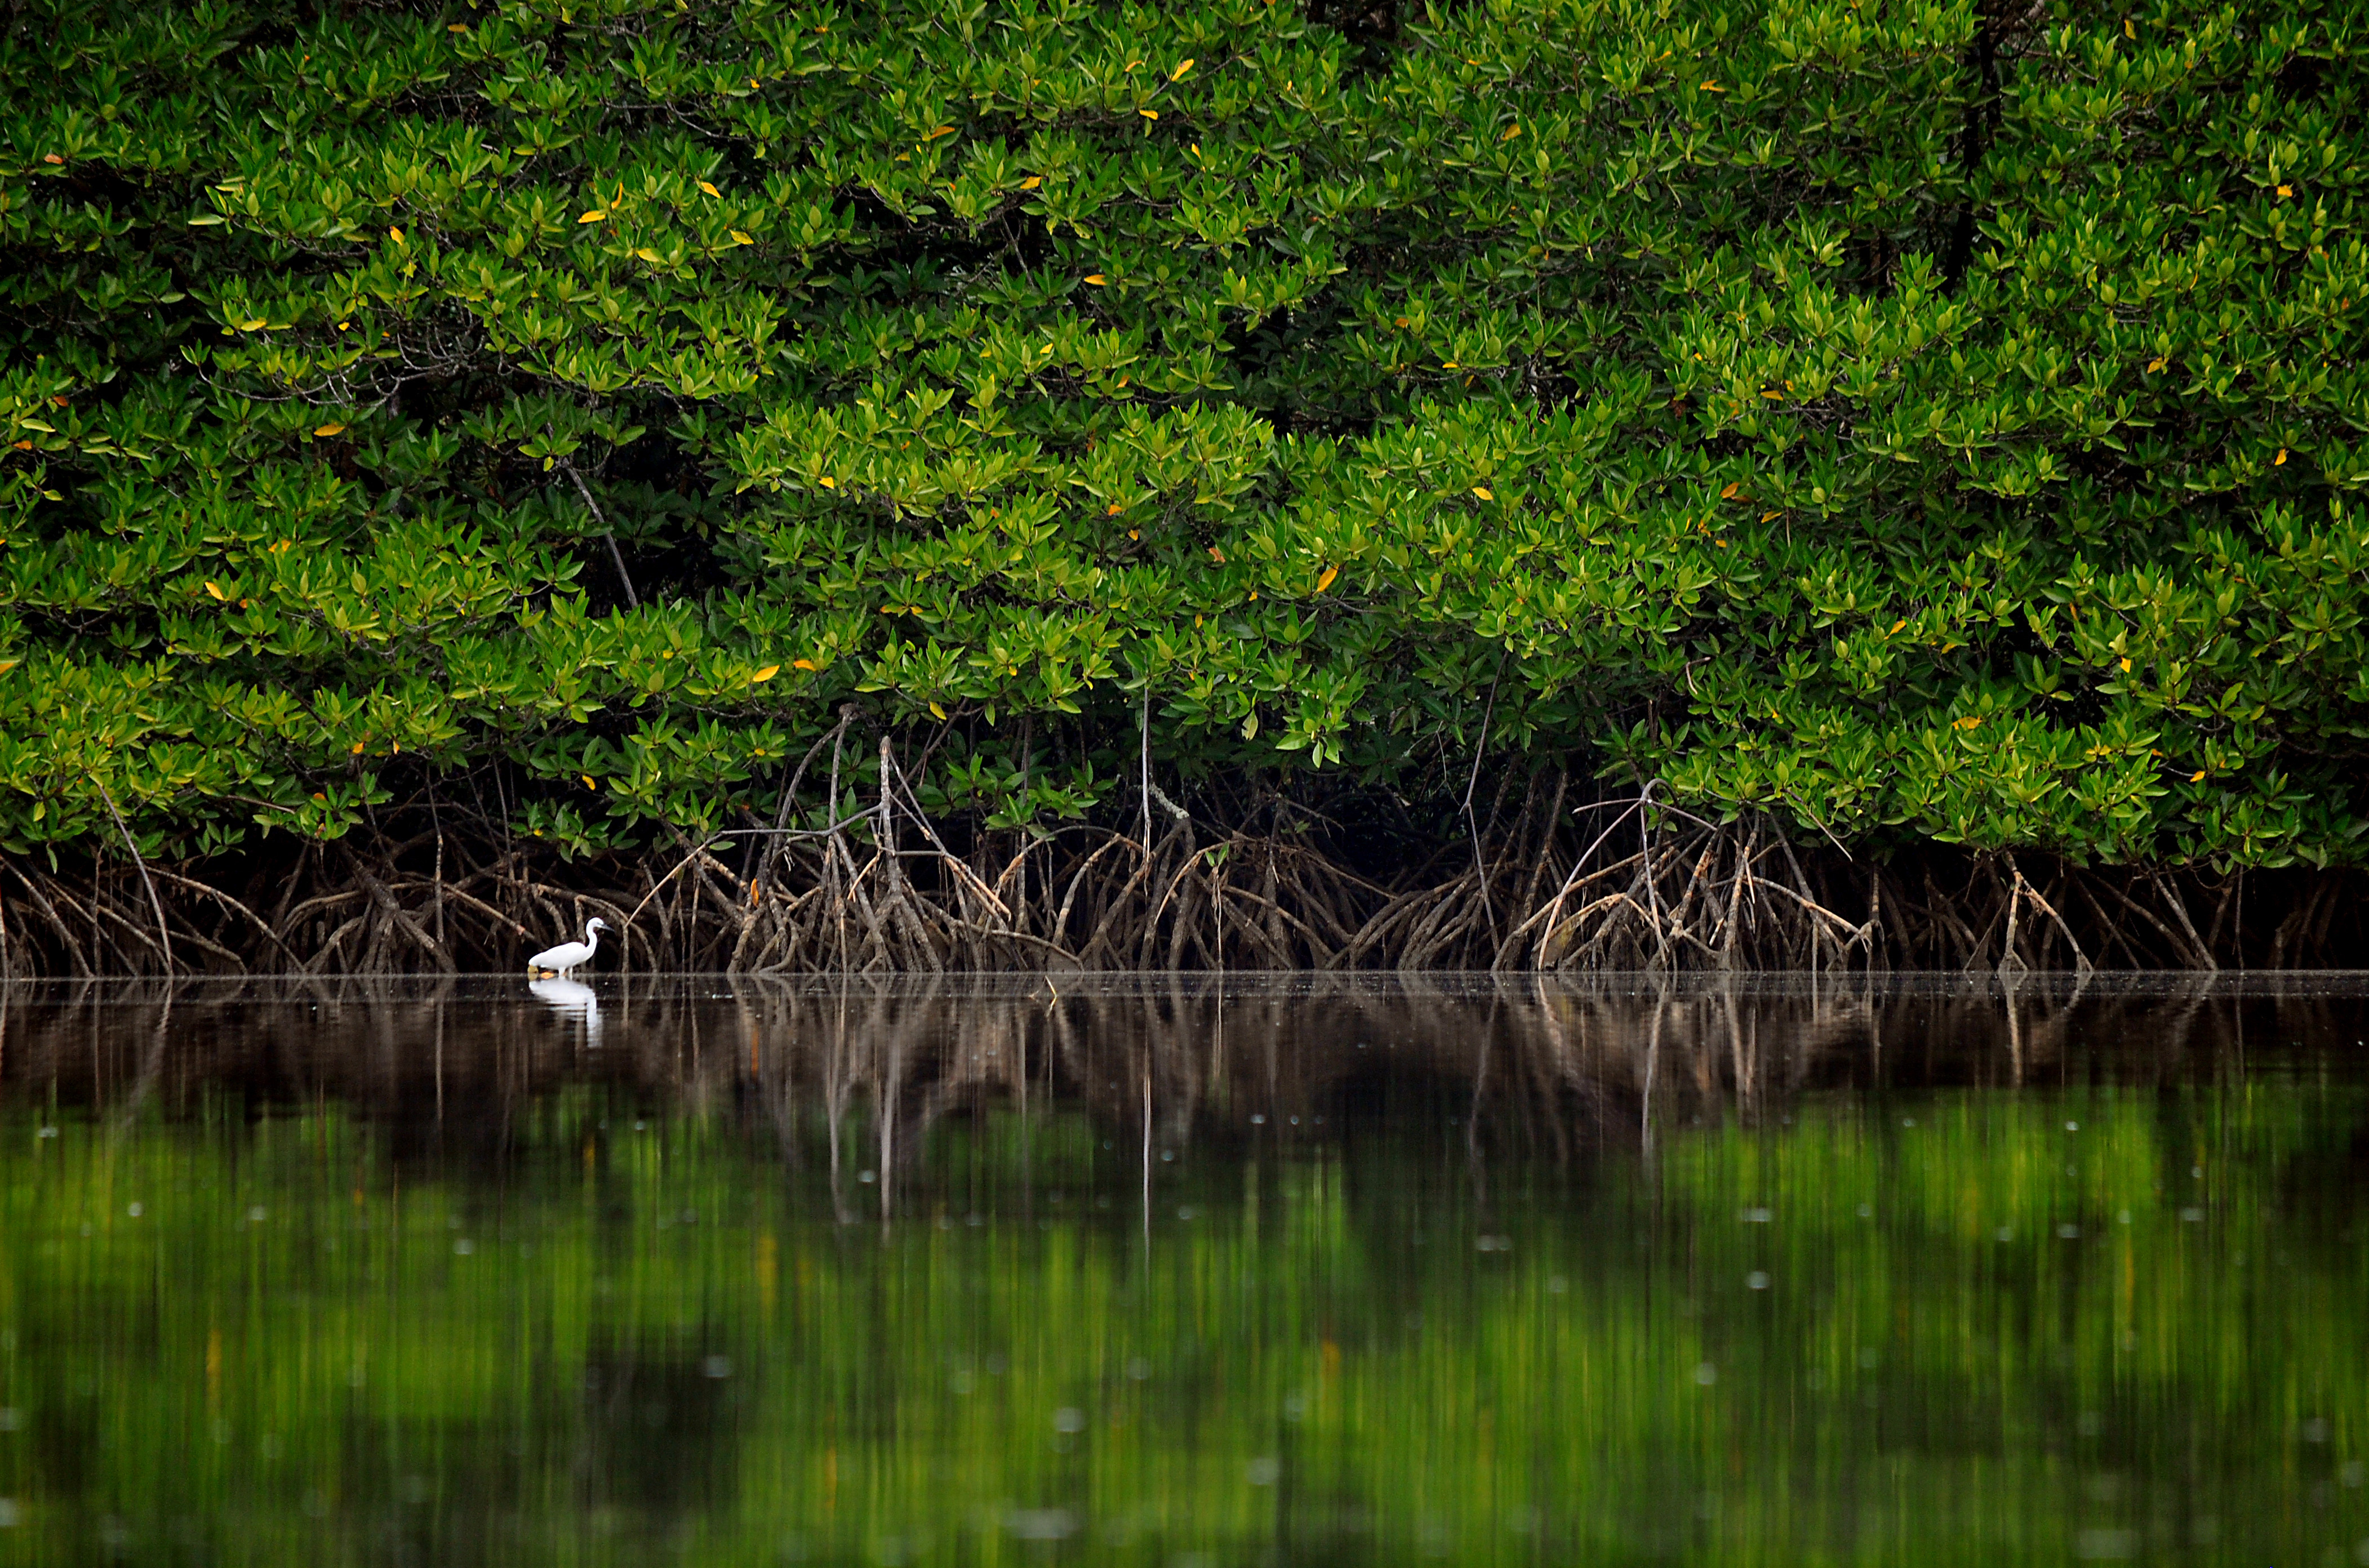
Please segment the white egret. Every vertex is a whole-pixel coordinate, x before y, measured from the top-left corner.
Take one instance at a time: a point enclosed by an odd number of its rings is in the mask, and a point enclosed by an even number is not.
[[[595,917],[588,921],[584,942],[562,944],[537,954],[528,960],[529,974],[548,973],[566,978],[575,968],[589,961],[596,952],[599,932],[609,929],[601,919]]]

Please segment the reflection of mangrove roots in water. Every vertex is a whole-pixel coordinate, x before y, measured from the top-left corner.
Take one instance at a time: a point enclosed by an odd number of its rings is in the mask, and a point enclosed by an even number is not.
[[[2308,981],[2260,977],[2237,989],[2197,974],[2141,993],[2059,976],[1906,985],[1854,974],[1778,990],[1723,976],[1648,981],[1503,973],[1471,978],[1313,976],[1262,990],[1176,975],[1138,982],[1050,977],[996,983],[942,977],[826,982],[756,976],[690,986],[647,979],[609,990],[582,1019],[524,994],[501,1003],[483,983],[346,977],[174,982],[161,982],[68,984],[0,998],[6,1079],[119,1119],[146,1103],[172,1115],[204,1106],[224,1086],[258,1106],[339,1099],[458,1150],[497,1148],[538,1098],[586,1080],[729,1119],[789,1163],[837,1170],[845,1219],[918,1201],[928,1184],[933,1129],[950,1119],[1004,1129],[969,1146],[980,1151],[1045,1136],[1046,1114],[1083,1113],[1123,1168],[1206,1138],[1313,1137],[1365,1115],[1403,1126],[1410,1104],[1459,1162],[1514,1150],[1563,1158],[1653,1140],[1658,1128],[1780,1118],[1814,1089],[2109,1081],[2161,1087],[2215,1074],[2243,1057],[2246,1037],[2350,1047],[2357,1006]],[[1042,1145],[1057,1167],[1079,1152],[1073,1127]]]
[[[796,829],[789,812],[707,833],[665,831],[646,853],[556,857],[548,844],[512,838],[494,814],[452,807],[385,813],[386,831],[319,845],[234,876],[221,867],[89,861],[74,870],[0,855],[0,963],[13,976],[189,972],[425,973],[505,969],[600,914],[613,929],[601,967],[777,974],[1044,970],[1595,970],[2181,967],[2304,967],[2358,951],[2366,933],[2344,875],[2167,875],[2142,868],[2080,867],[2034,853],[1857,861],[1830,841],[1796,843],[1770,816],[1715,823],[1654,795],[1584,802],[1562,772],[1502,780],[1484,811],[1423,857],[1379,873],[1303,810],[1268,801],[1231,829],[1150,787],[1153,827],[1073,825],[1041,834],[932,816],[887,739],[857,799],[845,722],[799,764],[785,802],[811,774],[838,817]]]
[[[1565,1159],[1593,1148],[1632,1147],[1660,1127],[1775,1120],[1807,1091],[1922,1083],[2023,1084],[2103,1072],[2115,1081],[2160,1086],[2218,1071],[2241,1051],[2250,1009],[2267,1038],[2349,1044],[2351,1006],[2306,983],[2263,979],[2248,993],[2218,991],[2200,974],[2136,994],[2064,976],[1900,988],[1880,976],[1853,975],[1771,994],[1716,975],[1640,983],[1592,977],[1500,974],[1493,977],[1308,977],[1285,992],[1229,993],[1196,976],[1158,978],[1108,992],[1047,977],[1028,995],[980,995],[955,978],[828,987],[752,976],[729,982],[741,1055],[709,1058],[709,1074],[732,1077],[753,1128],[792,1143],[798,1106],[830,1104],[843,1135],[913,1170],[938,1120],[1059,1103],[1089,1109],[1101,1136],[1127,1150],[1149,1130],[1153,1156],[1218,1131],[1241,1135],[1254,1114],[1309,1134],[1407,1097],[1450,1110],[1448,1137],[1468,1154],[1519,1149]],[[660,1044],[641,1053],[648,1063],[680,1064],[681,1013],[650,1008],[640,1024]],[[717,1081],[701,1097],[725,1098]]]

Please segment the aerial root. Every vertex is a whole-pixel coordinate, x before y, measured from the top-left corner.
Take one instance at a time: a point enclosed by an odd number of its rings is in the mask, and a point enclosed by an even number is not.
[[[847,725],[827,737],[834,820],[680,833],[642,856],[611,853],[566,862],[446,803],[431,834],[313,847],[236,887],[199,864],[136,864],[98,854],[66,870],[0,855],[0,969],[14,977],[293,971],[317,975],[513,971],[521,956],[605,919],[602,968],[791,975],[984,970],[1342,969],[1565,971],[1945,967],[1984,972],[2116,965],[2203,969],[2250,951],[2297,967],[2363,939],[2362,905],[2329,873],[2249,922],[2242,878],[2077,866],[2030,852],[1877,864],[1792,841],[1770,815],[1715,822],[1664,799],[1656,789],[1579,803],[1565,773],[1503,781],[1472,835],[1381,881],[1359,875],[1274,819],[1264,832],[1211,825],[1161,795],[1152,838],[1106,826],[959,832],[925,812],[893,749],[883,747],[877,792],[856,803],[842,793]]]

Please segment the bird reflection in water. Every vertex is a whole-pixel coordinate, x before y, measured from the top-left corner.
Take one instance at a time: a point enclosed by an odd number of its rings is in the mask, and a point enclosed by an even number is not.
[[[550,978],[532,980],[527,985],[530,993],[549,1005],[564,1017],[580,1020],[584,1027],[583,1044],[588,1047],[597,1047],[601,1045],[601,1021],[597,993],[588,985],[568,979]]]

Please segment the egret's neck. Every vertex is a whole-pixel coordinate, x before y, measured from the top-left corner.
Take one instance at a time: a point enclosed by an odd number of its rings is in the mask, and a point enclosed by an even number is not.
[[[585,934],[588,955],[597,950],[600,928],[588,924]]]

